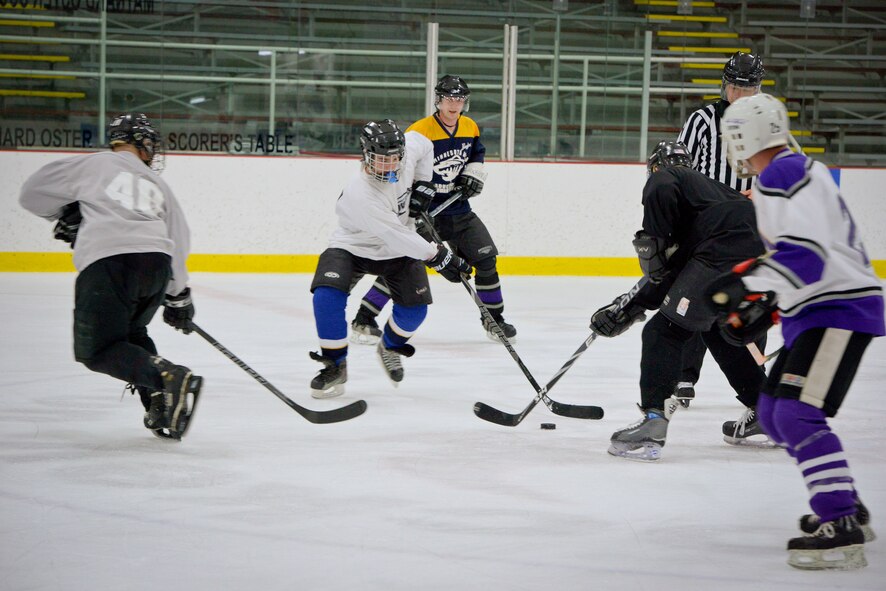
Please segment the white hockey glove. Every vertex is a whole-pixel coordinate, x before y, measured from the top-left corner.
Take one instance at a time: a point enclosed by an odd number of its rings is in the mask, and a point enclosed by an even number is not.
[[[463,172],[454,180],[455,190],[461,190],[464,198],[469,198],[473,197],[481,193],[488,174],[484,169],[483,164],[478,162],[473,162],[466,165]]]

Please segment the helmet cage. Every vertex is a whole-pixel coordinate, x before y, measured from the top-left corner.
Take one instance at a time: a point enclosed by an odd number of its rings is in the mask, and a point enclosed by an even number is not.
[[[439,111],[442,100],[446,98],[454,100],[459,100],[464,102],[463,113],[469,112],[469,99],[471,92],[467,84],[460,76],[444,75],[438,82],[434,89],[435,95],[434,107]]]
[[[362,161],[366,172],[375,179],[383,182],[392,183],[398,182],[400,170],[405,159],[405,135],[392,120],[387,119],[380,122],[369,122],[362,128],[360,140],[363,156]]]

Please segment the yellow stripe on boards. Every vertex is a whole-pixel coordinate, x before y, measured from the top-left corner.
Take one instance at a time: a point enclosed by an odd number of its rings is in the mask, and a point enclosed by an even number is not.
[[[499,272],[504,275],[543,276],[625,276],[636,277],[641,274],[636,257],[513,257],[501,256],[497,258]],[[188,268],[190,272],[236,273],[311,273],[315,271],[319,255],[245,255],[223,254],[194,254],[189,257]],[[68,252],[0,252],[0,272],[74,272],[72,254]],[[886,260],[876,260],[871,262],[878,276],[886,278]]]
[[[258,255],[246,254],[242,255],[228,254],[193,254],[189,257],[187,265],[190,272],[253,273],[313,273],[316,268],[319,255]]]

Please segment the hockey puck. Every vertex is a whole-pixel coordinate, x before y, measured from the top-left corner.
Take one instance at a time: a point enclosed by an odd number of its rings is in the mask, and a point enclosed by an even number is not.
[[[552,423],[541,423],[540,427],[541,427],[542,430],[552,430],[556,429],[556,424]]]

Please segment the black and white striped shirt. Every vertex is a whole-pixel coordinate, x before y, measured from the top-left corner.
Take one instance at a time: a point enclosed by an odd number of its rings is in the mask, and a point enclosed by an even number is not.
[[[726,154],[726,146],[720,135],[720,121],[722,115],[729,103],[721,100],[692,113],[682,129],[678,139],[686,145],[693,157],[693,168],[711,178],[739,191],[751,189],[752,178],[742,179],[737,177],[728,162]]]

